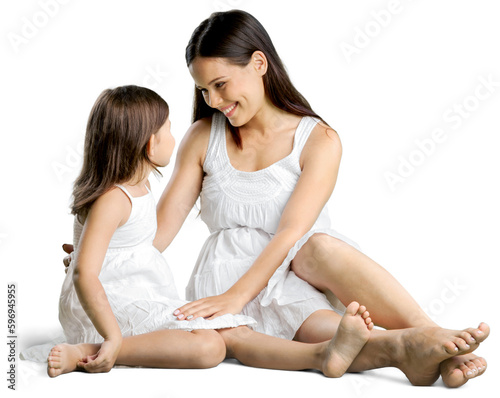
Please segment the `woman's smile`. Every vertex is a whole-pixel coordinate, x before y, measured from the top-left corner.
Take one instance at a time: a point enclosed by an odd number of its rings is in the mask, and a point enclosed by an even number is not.
[[[233,116],[235,112],[235,110],[238,104],[236,101],[235,103],[223,108],[219,108],[219,109],[225,116],[229,118]]]

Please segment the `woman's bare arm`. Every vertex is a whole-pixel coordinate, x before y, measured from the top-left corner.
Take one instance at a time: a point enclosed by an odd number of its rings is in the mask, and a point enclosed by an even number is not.
[[[157,206],[158,228],[154,242],[154,245],[158,250],[163,251],[168,247],[177,234],[200,194],[203,178],[203,164],[208,145],[210,130],[210,120],[204,119],[196,122],[191,126],[182,141],[179,147],[174,170],[170,180],[161,197]]]

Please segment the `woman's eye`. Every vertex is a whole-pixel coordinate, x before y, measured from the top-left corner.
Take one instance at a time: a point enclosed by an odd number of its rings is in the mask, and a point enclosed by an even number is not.
[[[215,86],[216,88],[220,88],[224,86],[225,84],[225,82],[219,82],[221,83],[216,83]]]

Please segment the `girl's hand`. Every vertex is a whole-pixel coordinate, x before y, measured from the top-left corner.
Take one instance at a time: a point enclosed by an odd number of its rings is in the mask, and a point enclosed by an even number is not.
[[[237,314],[241,312],[246,303],[241,302],[241,298],[240,298],[227,292],[226,293],[216,296],[209,297],[188,303],[178,309],[173,313],[177,318],[179,320],[191,320],[202,317],[210,320],[226,314]]]
[[[119,352],[121,347],[122,339],[120,335],[120,338],[116,338],[111,340],[107,340],[103,342],[100,349],[96,355],[90,356],[84,358],[78,362],[77,367],[81,368],[90,373],[96,373],[109,372],[113,367],[116,361]]]
[[[71,262],[71,258],[70,254],[74,251],[74,249],[73,245],[69,244],[63,244],[62,247],[64,251],[64,252],[68,254],[69,255],[63,258],[63,263],[65,267],[65,273],[69,272],[68,271],[68,268]]]

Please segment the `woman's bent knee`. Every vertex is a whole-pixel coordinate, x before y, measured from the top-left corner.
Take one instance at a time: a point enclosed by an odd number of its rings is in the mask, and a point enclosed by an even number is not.
[[[341,264],[341,261],[338,261],[351,247],[346,243],[327,234],[321,233],[313,234],[299,251],[292,262],[292,269],[298,276],[306,281],[312,277],[317,276],[326,265]]]

